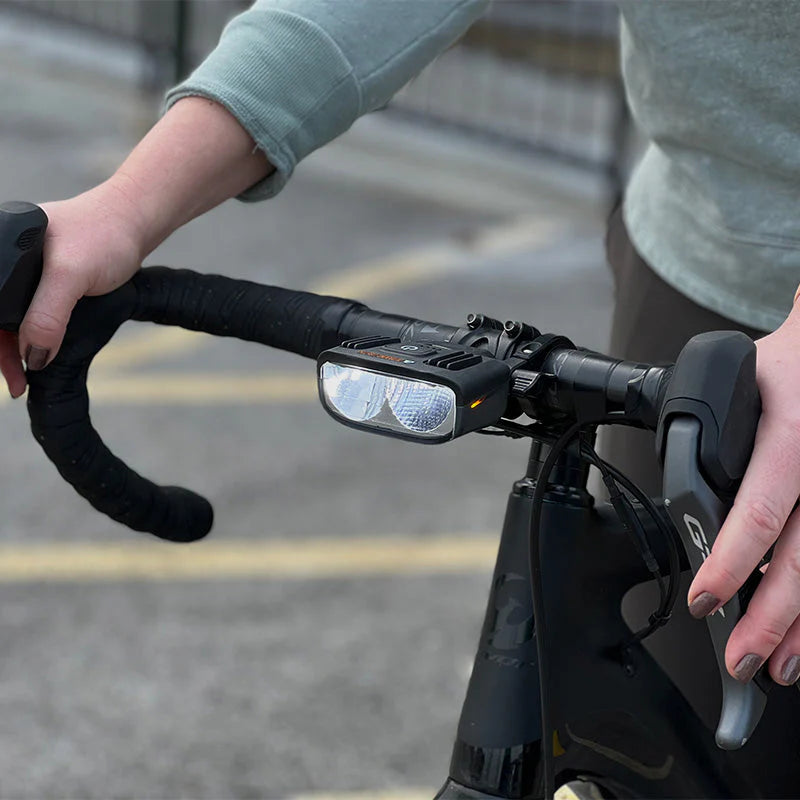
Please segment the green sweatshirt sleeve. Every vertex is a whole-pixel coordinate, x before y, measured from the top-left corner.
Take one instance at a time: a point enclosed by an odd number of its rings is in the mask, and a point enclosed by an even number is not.
[[[276,168],[276,172],[241,195],[241,200],[256,201],[275,195],[284,186],[299,160],[348,129],[358,117],[379,107],[470,26],[484,11],[490,0],[257,0],[251,8],[233,19],[225,28],[218,45],[189,78],[166,94],[165,108],[186,96],[205,96],[222,104],[237,118]]]

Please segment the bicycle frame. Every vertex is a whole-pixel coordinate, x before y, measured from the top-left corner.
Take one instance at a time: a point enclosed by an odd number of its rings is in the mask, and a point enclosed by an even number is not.
[[[631,632],[621,616],[622,598],[630,588],[651,578],[608,503],[596,506],[586,487],[588,468],[572,454],[563,454],[550,480],[540,530],[548,646],[552,655],[550,697],[555,729],[542,737],[537,653],[528,566],[529,534],[532,495],[547,446],[534,442],[525,477],[515,483],[508,502],[485,619],[457,733],[448,780],[436,800],[540,799],[542,746],[553,746],[557,786],[583,775],[615,796],[645,798],[764,796],[755,779],[741,766],[741,756],[716,748],[713,732],[705,726],[656,661],[640,643],[623,652],[619,645]],[[647,523],[649,538],[660,561],[665,551],[652,521]],[[706,668],[717,678],[713,661]]]

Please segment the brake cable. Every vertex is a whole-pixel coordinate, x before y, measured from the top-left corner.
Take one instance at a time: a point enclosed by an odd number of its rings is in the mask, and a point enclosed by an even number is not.
[[[680,554],[675,530],[659,512],[651,498],[618,469],[599,457],[592,447],[589,460],[602,470],[606,470],[618,484],[622,485],[643,507],[663,535],[668,546],[669,572],[669,583],[665,598],[662,592],[662,602],[658,609],[650,616],[648,626],[632,635],[628,641],[628,645],[641,641],[669,621],[679,592]],[[642,525],[634,512],[633,517],[635,524]]]
[[[543,781],[543,792],[545,800],[550,800],[554,794],[554,775],[552,731],[550,716],[550,703],[548,694],[549,678],[545,646],[545,624],[539,534],[543,503],[550,475],[560,455],[585,423],[578,422],[569,427],[553,444],[540,469],[532,497],[529,533],[529,558],[535,634],[538,656],[540,692],[540,704],[542,725]]]

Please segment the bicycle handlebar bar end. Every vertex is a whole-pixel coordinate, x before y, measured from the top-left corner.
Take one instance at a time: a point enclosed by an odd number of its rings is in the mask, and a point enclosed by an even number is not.
[[[177,542],[195,541],[207,535],[213,524],[213,511],[209,501],[197,494],[181,487],[156,485],[131,469],[107,448],[92,424],[89,413],[89,399],[86,381],[92,359],[123,322],[131,317],[137,301],[136,289],[129,283],[107,296],[85,298],[76,305],[68,331],[58,355],[44,370],[27,372],[29,387],[27,406],[33,434],[63,478],[95,508],[115,520],[137,531],[150,533],[160,538]]]

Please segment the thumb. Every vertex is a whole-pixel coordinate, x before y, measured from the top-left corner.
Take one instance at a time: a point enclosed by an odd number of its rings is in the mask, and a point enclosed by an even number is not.
[[[76,283],[75,275],[65,270],[49,270],[45,267],[42,279],[20,327],[19,334],[20,353],[30,370],[41,370],[54,358],[60,348],[71,313],[76,303],[84,294],[83,288]]]

